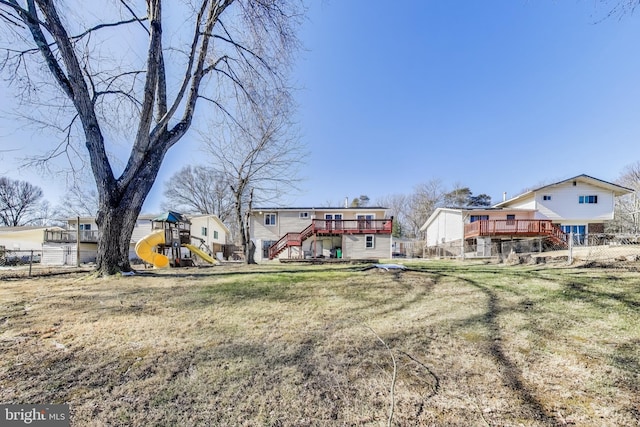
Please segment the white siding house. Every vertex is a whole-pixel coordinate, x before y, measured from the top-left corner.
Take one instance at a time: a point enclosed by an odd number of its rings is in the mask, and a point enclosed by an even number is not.
[[[490,208],[437,208],[420,229],[426,234],[426,248],[451,248],[457,245],[460,254],[463,238],[466,243],[486,244],[503,240],[542,238],[548,238],[559,244],[566,243],[566,234],[571,233],[578,237],[577,243],[585,243],[589,233],[603,233],[605,222],[614,219],[614,198],[633,192],[630,189],[585,175],[580,175],[575,177],[528,191],[516,197],[499,203]]]
[[[604,222],[614,219],[614,210],[615,198],[632,192],[634,190],[585,175],[580,175],[569,179],[535,189],[511,199],[498,203],[493,207],[500,208],[513,208],[532,207],[536,213],[536,219],[550,220],[566,232],[572,232],[584,235],[590,233],[602,233],[604,229]]]

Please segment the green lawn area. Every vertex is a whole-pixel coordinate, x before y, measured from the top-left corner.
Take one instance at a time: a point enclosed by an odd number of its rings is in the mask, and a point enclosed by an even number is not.
[[[0,280],[0,403],[69,403],[72,426],[386,426],[424,426],[543,426],[547,425],[614,426],[640,425],[640,273],[619,269],[519,266],[424,261],[407,264],[409,270],[387,272],[350,265],[294,265],[226,266],[146,271],[131,277],[97,278],[84,274]]]

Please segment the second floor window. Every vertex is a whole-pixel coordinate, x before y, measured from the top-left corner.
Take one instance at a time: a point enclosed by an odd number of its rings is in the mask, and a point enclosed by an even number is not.
[[[201,235],[203,236],[207,236],[207,231],[208,233],[207,227],[201,227]]]
[[[80,224],[79,226],[79,230],[84,230],[86,231],[91,230],[91,224]]]
[[[551,199],[551,195],[543,195],[543,200],[546,201],[550,201]]]
[[[489,219],[489,215],[471,215],[470,218],[470,222],[474,222],[483,220],[487,220]]]
[[[579,196],[579,204],[597,204],[598,202],[598,200],[597,195],[589,195],[587,196]]]
[[[268,213],[264,215],[264,225],[271,226],[276,225],[277,218],[275,213]]]
[[[218,239],[219,235],[218,231],[214,230],[213,235],[214,239]]]

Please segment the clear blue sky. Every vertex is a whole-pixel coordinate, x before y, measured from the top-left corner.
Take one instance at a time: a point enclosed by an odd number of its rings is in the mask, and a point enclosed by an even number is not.
[[[489,0],[485,1],[415,0],[380,1],[366,0],[314,1],[300,35],[304,47],[293,73],[299,107],[297,120],[310,154],[303,169],[302,193],[282,202],[290,206],[319,206],[366,194],[372,199],[395,193],[410,193],[417,184],[439,178],[447,189],[456,183],[470,187],[474,194],[487,193],[497,203],[506,191],[512,197],[524,188],[585,173],[609,181],[615,180],[625,166],[639,160],[640,124],[640,18],[639,14],[604,19],[612,5],[590,0]],[[145,211],[158,211],[164,182],[183,165],[199,163],[200,153],[183,156],[175,155],[196,144],[195,132],[173,148],[145,205]],[[44,189],[47,198],[55,205],[60,195],[50,181],[25,172],[24,176]],[[0,154],[1,172],[11,171],[10,154]]]
[[[585,173],[606,180],[615,180],[625,166],[639,159],[640,120],[640,15],[604,19],[609,9],[593,1],[512,0],[470,1],[363,1],[348,0],[315,4],[301,37],[308,49],[302,56],[295,76],[305,88],[299,96],[300,118],[306,142],[313,151],[308,161],[306,193],[295,204],[304,205],[366,194],[372,199],[390,193],[409,193],[416,184],[439,178],[447,188],[457,183],[470,187],[474,194],[487,193],[498,203],[504,190],[511,196],[542,181],[553,181]]]

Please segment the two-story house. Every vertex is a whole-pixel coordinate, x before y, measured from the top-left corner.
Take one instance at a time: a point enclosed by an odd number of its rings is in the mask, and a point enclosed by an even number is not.
[[[605,222],[613,219],[615,198],[632,192],[634,190],[582,174],[578,176],[528,191],[513,198],[504,200],[489,208],[437,208],[420,229],[426,234],[426,248],[448,247],[461,247],[461,243],[474,244],[479,248],[490,248],[490,243],[498,241],[524,239],[546,239],[557,244],[566,244],[568,234],[574,235],[573,243],[582,244],[587,243],[589,233],[603,233]]]
[[[42,263],[52,265],[76,265],[78,258],[81,263],[95,262],[97,254],[97,245],[99,237],[99,231],[94,217],[67,218],[67,225],[63,228],[55,227],[44,230],[44,241],[42,245]],[[192,244],[197,247],[204,245],[215,255],[229,239],[230,231],[216,215],[193,215],[188,217],[192,225]],[[130,259],[138,258],[135,249],[135,244],[152,232],[152,220],[159,215],[143,214],[138,217],[132,233],[129,254]]]
[[[277,258],[284,259],[334,258],[357,259],[378,259],[391,257],[391,242],[392,218],[386,218],[386,209],[382,207],[371,207],[279,208],[257,208],[252,210],[249,217],[250,237],[256,247],[255,260],[258,262]]]

